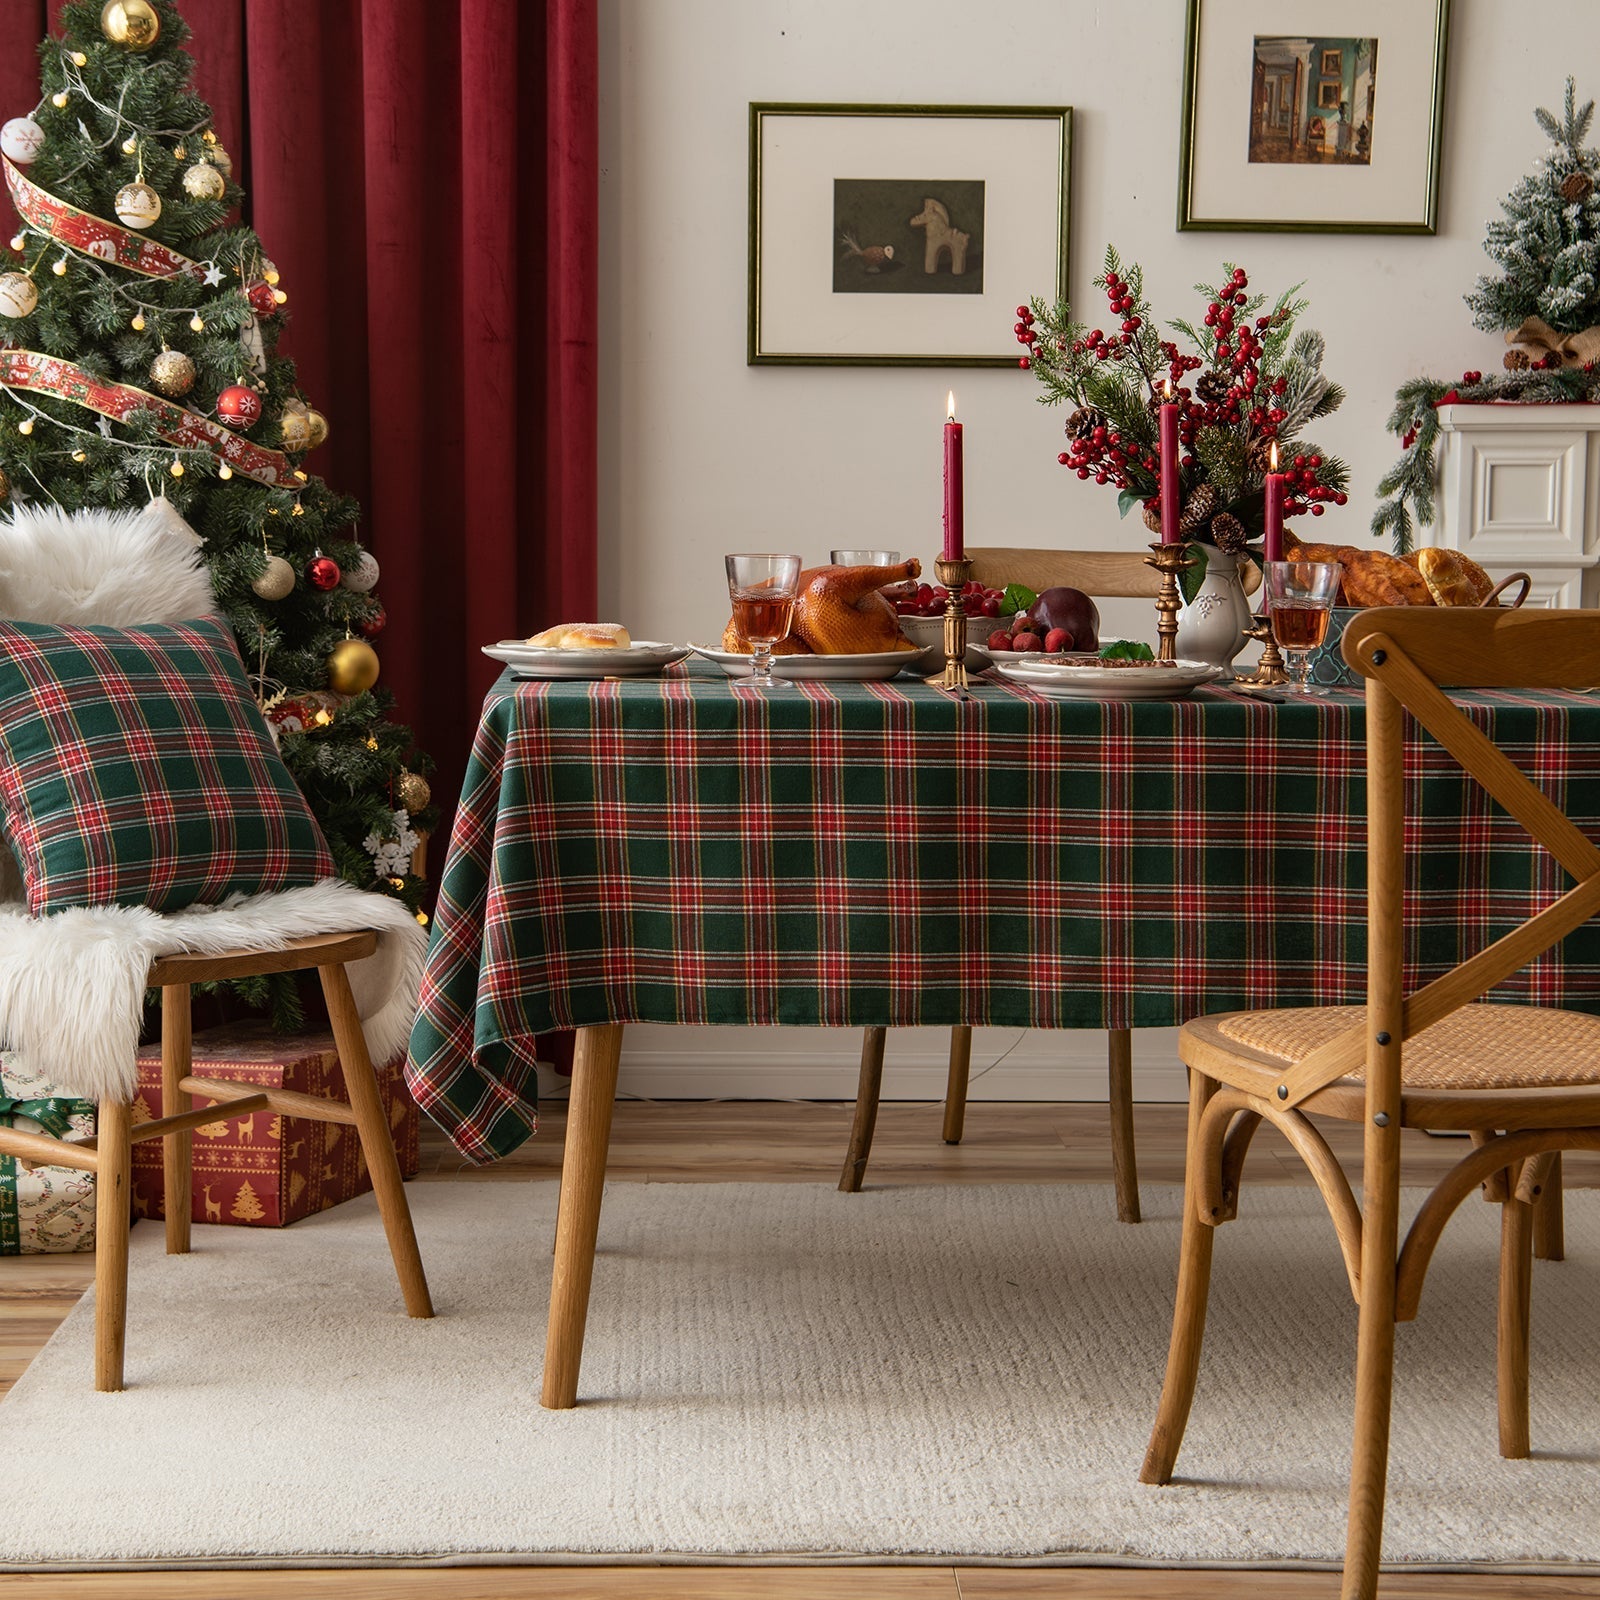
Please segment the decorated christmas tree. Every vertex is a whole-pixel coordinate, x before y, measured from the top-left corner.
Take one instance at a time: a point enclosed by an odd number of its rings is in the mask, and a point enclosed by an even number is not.
[[[1537,317],[1557,332],[1576,333],[1600,321],[1600,194],[1597,190],[1600,152],[1582,147],[1594,120],[1594,101],[1576,106],[1574,79],[1567,78],[1562,117],[1537,107],[1534,118],[1551,143],[1532,173],[1523,178],[1501,203],[1504,216],[1488,223],[1484,249],[1502,270],[1499,275],[1482,275],[1466,299],[1477,327],[1488,331],[1515,330],[1529,317]]]
[[[385,627],[375,558],[358,542],[356,502],[335,493],[303,464],[327,435],[328,423],[298,387],[294,363],[275,353],[289,295],[259,239],[236,215],[243,197],[206,105],[192,91],[187,27],[171,0],[77,0],[61,9],[62,34],[41,43],[42,99],[0,127],[5,176],[20,224],[0,265],[0,499],[52,503],[67,510],[137,508],[163,494],[201,536],[214,588],[287,761],[319,818],[344,878],[419,907],[424,884],[410,869],[416,832],[433,825],[428,788],[408,730],[392,722],[373,642]],[[274,998],[281,1018],[293,1013],[286,990],[262,981],[256,999]]]

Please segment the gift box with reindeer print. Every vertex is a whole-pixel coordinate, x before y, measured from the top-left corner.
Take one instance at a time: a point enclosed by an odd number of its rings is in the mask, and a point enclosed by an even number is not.
[[[372,1187],[354,1127],[301,1120],[264,1111],[193,1131],[193,1221],[268,1227],[281,1226],[359,1195]],[[192,1071],[196,1076],[289,1089],[319,1097],[346,1098],[343,1075],[330,1034],[281,1035],[262,1023],[246,1023],[195,1033]],[[402,1081],[403,1056],[378,1069],[379,1086],[403,1175],[414,1176],[419,1166],[419,1114]],[[164,1214],[160,1140],[134,1145],[133,1205],[136,1216],[161,1218]],[[135,1122],[163,1115],[159,1045],[140,1051],[140,1089],[132,1110]]]

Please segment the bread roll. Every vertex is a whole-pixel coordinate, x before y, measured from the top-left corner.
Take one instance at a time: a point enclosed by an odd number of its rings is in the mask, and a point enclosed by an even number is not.
[[[527,639],[526,643],[533,646],[564,649],[625,649],[631,646],[631,637],[626,627],[618,623],[583,623],[557,625]]]
[[[1428,584],[1420,572],[1404,561],[1381,551],[1347,546],[1340,549],[1339,558],[1344,568],[1342,579],[1344,591],[1351,604],[1360,607],[1375,606],[1432,605],[1433,599]]]
[[[1479,607],[1493,590],[1494,582],[1481,566],[1458,551],[1439,547],[1428,547],[1417,551],[1418,569],[1426,582],[1437,605]]]

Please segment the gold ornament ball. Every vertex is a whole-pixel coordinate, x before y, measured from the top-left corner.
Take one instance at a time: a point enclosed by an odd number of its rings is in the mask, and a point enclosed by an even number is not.
[[[157,355],[152,364],[150,371],[151,381],[161,393],[171,398],[179,398],[189,392],[196,380],[196,368],[191,358],[182,352],[168,349]]]
[[[156,191],[147,184],[136,181],[121,188],[115,196],[114,207],[118,219],[127,227],[142,229],[150,226],[160,218],[163,203]]]
[[[159,39],[161,28],[159,15],[147,0],[108,0],[101,10],[100,25],[103,33],[108,40],[134,53],[144,53],[153,47]]]
[[[329,435],[329,425],[324,415],[315,409],[309,409],[306,414],[306,422],[308,442],[306,449],[315,449],[325,442]]]
[[[223,198],[226,188],[226,178],[216,167],[208,163],[200,162],[188,167],[183,176],[183,185],[186,192],[191,198],[204,201],[216,201]]]
[[[209,148],[209,160],[227,177],[232,177],[234,166],[231,157],[226,148],[218,142],[213,142]]]
[[[371,646],[362,640],[348,639],[337,644],[326,660],[330,687],[341,693],[354,695],[369,689],[377,682],[380,670],[379,658]]]
[[[286,598],[295,588],[295,571],[291,564],[281,556],[273,555],[268,558],[264,571],[250,583],[253,590],[262,599],[275,602]]]
[[[296,397],[292,397],[284,404],[280,418],[283,448],[290,453],[303,453],[310,448],[310,412],[304,401]]]
[[[431,799],[431,788],[426,779],[420,775],[409,771],[403,771],[396,782],[396,796],[403,808],[410,814],[415,814],[427,807]]]
[[[38,292],[31,277],[24,273],[10,272],[0,275],[0,316],[19,318],[29,315],[38,303]]]

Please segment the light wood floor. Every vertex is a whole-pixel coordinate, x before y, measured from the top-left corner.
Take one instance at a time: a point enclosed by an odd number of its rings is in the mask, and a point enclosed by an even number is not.
[[[1335,1574],[936,1567],[816,1568],[501,1568],[189,1573],[49,1574],[0,1577],[0,1594],[54,1600],[600,1600],[1186,1600],[1333,1600],[1339,1587]],[[609,1172],[616,1179],[642,1181],[836,1181],[851,1117],[848,1104],[624,1102],[617,1107]],[[944,1146],[936,1107],[891,1103],[882,1106],[867,1184],[1111,1181],[1104,1105],[972,1105],[962,1146]],[[14,1382],[92,1278],[92,1257],[0,1258],[0,1393]],[[1395,1575],[1381,1589],[1388,1600],[1600,1600],[1600,1577],[1549,1578]],[[488,1169],[465,1168],[441,1136],[425,1132],[421,1181],[503,1182],[556,1177],[560,1167],[562,1116],[559,1107],[547,1112],[542,1133],[514,1156]],[[1184,1107],[1142,1104],[1135,1112],[1142,1182],[1181,1182]],[[1304,1175],[1286,1143],[1265,1129],[1251,1150],[1249,1182],[1299,1183]],[[1458,1159],[1464,1142],[1406,1134],[1405,1181],[1426,1182]],[[1567,1156],[1569,1184],[1600,1187],[1600,1155]],[[1325,1130],[1342,1158],[1357,1156],[1360,1130],[1332,1124]]]

